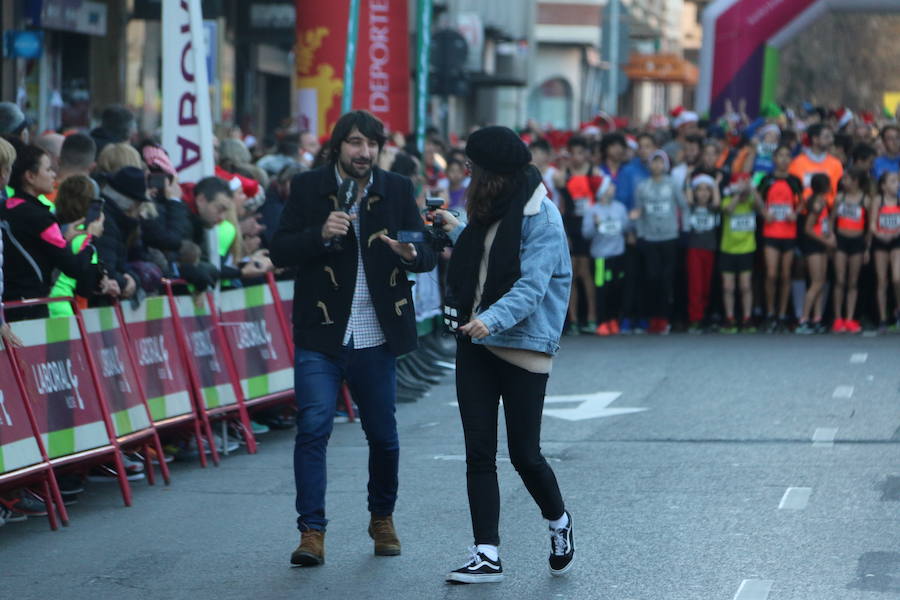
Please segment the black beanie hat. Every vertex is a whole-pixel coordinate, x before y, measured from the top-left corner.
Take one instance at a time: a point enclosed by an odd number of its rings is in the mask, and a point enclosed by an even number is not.
[[[472,162],[484,169],[492,172],[505,175],[512,174],[528,165],[532,159],[531,152],[515,132],[509,128],[501,126],[489,126],[476,131],[468,137],[465,152]]]

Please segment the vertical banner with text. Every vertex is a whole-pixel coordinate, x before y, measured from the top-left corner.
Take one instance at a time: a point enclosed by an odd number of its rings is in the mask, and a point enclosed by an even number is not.
[[[409,31],[406,0],[359,0],[359,13],[353,86],[352,108],[368,110],[384,121],[388,130],[408,132],[410,125]],[[296,97],[300,128],[321,136],[329,134],[340,115],[344,88],[342,75],[346,56],[350,1],[312,2],[297,0]]]
[[[162,142],[172,161],[182,183],[195,182],[214,173],[213,138],[203,21],[200,0],[163,0],[162,10],[163,84],[163,113]]]

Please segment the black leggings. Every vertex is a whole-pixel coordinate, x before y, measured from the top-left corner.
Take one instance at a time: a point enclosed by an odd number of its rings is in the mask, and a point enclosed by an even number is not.
[[[467,489],[475,544],[499,545],[499,524],[500,497],[496,471],[498,400],[503,397],[510,460],[546,519],[551,520],[562,517],[565,509],[555,475],[540,451],[540,433],[544,396],[548,375],[531,373],[501,359],[483,347],[461,339],[458,344],[456,368],[457,396],[466,445]]]
[[[644,287],[643,286],[645,316],[653,318],[671,319],[677,252],[677,240],[654,242],[641,240],[638,245],[641,252]]]
[[[625,254],[603,259],[595,259],[595,280],[603,283],[596,288],[597,296],[597,304],[598,322],[603,323],[621,317],[622,296],[626,274],[625,267],[626,259]],[[603,268],[602,275],[596,272]]]

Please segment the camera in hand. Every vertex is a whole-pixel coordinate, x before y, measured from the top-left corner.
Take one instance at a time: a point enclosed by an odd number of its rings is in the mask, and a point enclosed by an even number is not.
[[[93,198],[90,203],[85,218],[84,225],[86,226],[98,219],[102,213],[104,202],[103,198]]]
[[[358,191],[358,183],[353,179],[349,177],[343,179],[337,193],[337,197],[340,204],[340,210],[349,214],[355,202]],[[344,236],[337,236],[333,238],[332,248],[336,251],[342,250]]]
[[[428,243],[436,252],[440,252],[445,248],[452,246],[452,241],[448,235],[443,229],[443,221],[437,211],[443,207],[444,201],[440,198],[426,198],[426,207],[424,211],[431,224],[425,227],[423,231],[398,231],[398,241],[405,243]]]

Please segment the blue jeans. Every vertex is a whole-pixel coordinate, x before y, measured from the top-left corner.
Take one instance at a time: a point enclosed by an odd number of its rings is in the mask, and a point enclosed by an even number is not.
[[[337,358],[298,348],[295,359],[295,390],[298,412],[294,459],[298,528],[302,531],[310,529],[325,530],[326,449],[333,427],[336,403],[342,381],[346,380],[359,411],[359,417],[369,445],[368,511],[380,516],[392,515],[396,500],[398,485],[399,445],[395,415],[396,385],[396,360],[384,344],[378,347],[362,349],[343,348]]]

